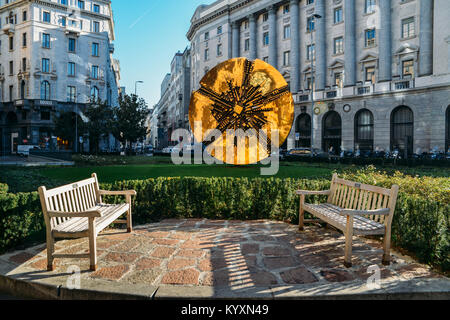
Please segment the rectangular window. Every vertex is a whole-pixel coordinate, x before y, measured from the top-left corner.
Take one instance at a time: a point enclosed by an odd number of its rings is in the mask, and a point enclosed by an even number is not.
[[[375,0],[365,0],[365,13],[368,14],[375,12],[375,9],[376,5]]]
[[[269,32],[265,32],[263,35],[263,45],[265,46],[269,45]]]
[[[306,1],[307,5],[315,3],[314,2],[314,0],[308,0]]]
[[[76,39],[72,38],[69,38],[68,41],[69,41],[68,44],[68,51],[71,52],[75,52],[76,50]]]
[[[68,65],[68,76],[75,76],[75,75],[76,69],[75,71],[76,66],[75,63],[71,62],[69,62]]]
[[[414,17],[410,17],[412,18],[409,18],[402,20],[402,38],[409,38],[415,36],[415,21]]]
[[[315,21],[314,16],[313,18],[312,16],[307,18],[307,32],[310,32],[315,30]]]
[[[290,12],[290,7],[287,3],[287,5],[284,5],[283,8],[283,14],[286,14]]]
[[[22,46],[25,47],[27,46],[27,33],[23,33],[22,36]]]
[[[263,22],[264,22],[268,21],[269,16],[268,13],[264,13],[263,16]]]
[[[291,29],[290,25],[285,25],[287,26],[284,26],[283,38],[286,39],[290,39],[291,35]]]
[[[67,18],[66,17],[62,17],[61,20],[61,26],[65,27],[67,24]]]
[[[366,68],[365,81],[368,82],[375,83],[375,67],[368,67]]]
[[[205,33],[204,37],[205,41],[209,40],[209,32],[205,32]]]
[[[15,37],[11,36],[9,38],[9,49],[10,51],[14,50],[14,38]]]
[[[64,5],[67,5],[67,0],[60,0],[60,3]]]
[[[217,29],[217,33],[218,35],[222,34],[222,26],[219,26]]]
[[[334,39],[334,54],[342,54],[344,51],[344,44],[343,37],[339,37]]]
[[[97,43],[93,43],[92,46],[92,56],[98,57],[99,55],[99,44]]]
[[[24,22],[27,21],[27,11],[23,11],[22,21]]]
[[[42,34],[42,46],[45,48],[50,48],[50,34],[44,34],[46,33]]]
[[[93,23],[93,32],[97,32],[96,33],[100,32],[100,26],[99,22],[95,21]]]
[[[283,66],[289,66],[290,64],[290,51],[286,51],[285,53],[284,51],[283,58]]]
[[[49,12],[45,12],[44,10],[43,15],[43,22],[50,23],[51,19],[50,21],[50,14]]]
[[[98,79],[99,75],[99,67],[97,66],[92,66],[91,71],[91,78],[94,79]]]
[[[14,87],[15,86],[11,85],[9,87],[9,96],[11,103],[14,99]]]
[[[50,112],[46,111],[42,111],[40,114],[41,120],[44,121],[49,121],[50,119]]]
[[[407,60],[402,62],[402,71],[403,77],[409,76],[412,78],[414,78],[414,61],[412,60]]]
[[[15,62],[11,61],[9,63],[9,72],[10,70],[9,74],[12,75],[14,74],[14,63]]]
[[[343,11],[342,7],[341,7],[334,9],[334,22],[335,24],[339,23],[343,21]]]
[[[78,0],[78,8],[81,9],[85,9],[85,1]]]
[[[24,58],[22,60],[22,71],[25,72],[26,70],[27,60],[28,59]]]
[[[307,48],[307,60],[315,59],[315,46],[313,43],[312,45],[308,45]]]
[[[376,29],[365,30],[365,47],[370,47],[375,45],[376,43]]]
[[[42,61],[42,72],[45,73],[49,73],[50,71],[50,60],[46,58],[43,58]]]
[[[93,7],[93,12],[96,13],[100,13],[100,6],[98,4],[94,4]]]
[[[222,56],[222,44],[218,44],[217,47],[217,56]]]
[[[341,72],[336,72],[334,75],[335,85],[340,88],[344,87],[343,86],[342,72],[341,74]]]
[[[245,39],[244,44],[244,51],[246,51],[246,52],[250,50],[250,39]]]
[[[205,49],[204,54],[204,60],[207,61],[209,60],[209,49]]]
[[[73,86],[68,86],[67,89],[67,101],[70,102],[76,102],[76,88]]]
[[[249,21],[247,20],[245,21],[244,22],[244,30],[247,30],[249,27]]]

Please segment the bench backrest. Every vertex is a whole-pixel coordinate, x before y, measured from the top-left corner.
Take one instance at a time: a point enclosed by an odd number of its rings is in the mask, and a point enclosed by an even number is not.
[[[377,215],[365,216],[368,218],[377,222],[388,225],[392,224],[392,220],[395,209],[399,187],[395,185],[390,189],[369,185],[359,183],[338,178],[336,173],[333,177],[331,188],[331,193],[327,202],[345,209],[362,210],[374,210],[387,208],[391,209],[389,216]]]
[[[44,187],[40,187],[39,190],[40,198],[46,224],[48,228],[52,229],[58,225],[72,218],[49,218],[48,211],[69,212],[84,212],[92,208],[97,204],[101,202],[99,195],[99,189],[97,177],[94,173],[91,178],[71,184],[48,190]]]

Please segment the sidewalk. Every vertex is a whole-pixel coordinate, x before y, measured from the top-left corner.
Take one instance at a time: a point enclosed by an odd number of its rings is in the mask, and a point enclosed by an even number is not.
[[[26,167],[49,166],[73,166],[75,163],[72,161],[67,161],[37,156],[22,157],[16,156],[2,156],[0,159],[0,166],[19,166]]]
[[[88,259],[55,259],[55,272],[46,272],[45,245],[7,254],[0,257],[0,290],[10,294],[34,298],[67,299],[163,299],[186,298],[209,299],[338,299],[342,298],[363,299],[450,299],[450,279],[436,273],[408,257],[393,253],[391,266],[386,267],[381,264],[382,250],[380,241],[360,238],[355,239],[353,267],[347,270],[343,265],[344,237],[336,231],[316,226],[307,227],[305,232],[299,233],[296,226],[270,221],[248,221],[168,220],[162,222],[139,227],[130,235],[121,230],[109,230],[98,237],[99,270],[90,273]],[[69,254],[84,253],[88,252],[88,239],[58,241],[55,245],[58,253]],[[370,266],[377,266],[381,273],[381,288],[369,288],[366,280],[373,275]],[[69,289],[73,279],[72,270],[80,269],[80,288],[76,290]]]

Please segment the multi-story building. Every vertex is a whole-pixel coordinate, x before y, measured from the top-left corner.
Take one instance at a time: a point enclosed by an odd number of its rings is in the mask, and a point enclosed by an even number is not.
[[[182,128],[189,129],[189,120],[188,116],[191,90],[190,79],[191,81],[191,70],[190,65],[191,61],[190,54],[190,49],[186,48],[183,52],[176,53],[171,63],[171,73],[166,75],[161,85],[161,97],[153,112],[152,118],[157,119],[156,122],[158,129],[152,127],[151,140],[155,147],[162,148],[166,147],[170,144],[170,138],[174,130]]]
[[[73,142],[63,141],[54,136],[54,118],[63,111],[82,113],[87,103],[95,99],[106,101],[112,106],[116,106],[118,102],[118,82],[120,78],[120,65],[113,57],[114,23],[110,0],[0,0],[0,89],[0,150],[5,153],[14,152],[17,144],[48,145],[52,140],[57,141],[60,148],[74,148]]]
[[[191,44],[192,69],[191,80],[193,90],[197,90],[201,79],[206,72],[222,61],[235,57],[265,60],[281,72],[289,84],[295,100],[295,122],[286,147],[310,147],[312,139],[315,148],[327,151],[332,147],[337,151],[343,148],[347,150],[392,150],[396,148],[405,153],[424,152],[432,149],[449,150],[450,143],[450,4],[447,0],[220,0],[211,4],[198,7],[191,20],[191,26],[187,36]],[[315,108],[317,115],[313,116],[312,101],[320,104],[321,108]],[[313,117],[314,131],[311,139],[311,126]],[[312,81],[314,85],[313,101],[311,97]]]

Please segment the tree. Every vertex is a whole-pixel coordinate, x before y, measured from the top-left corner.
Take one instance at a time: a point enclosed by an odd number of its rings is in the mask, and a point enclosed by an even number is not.
[[[112,108],[105,102],[98,100],[97,102],[93,102],[88,105],[84,113],[84,115],[90,120],[85,125],[87,133],[89,134],[89,138],[90,152],[98,154],[99,148],[99,143],[101,138],[107,136],[111,132],[114,119],[114,112]]]
[[[119,107],[114,109],[114,120],[112,132],[116,139],[126,146],[130,143],[131,144],[144,139],[148,132],[148,128],[145,126],[146,120],[150,112],[145,102],[145,100],[135,95],[122,95],[119,99]]]

